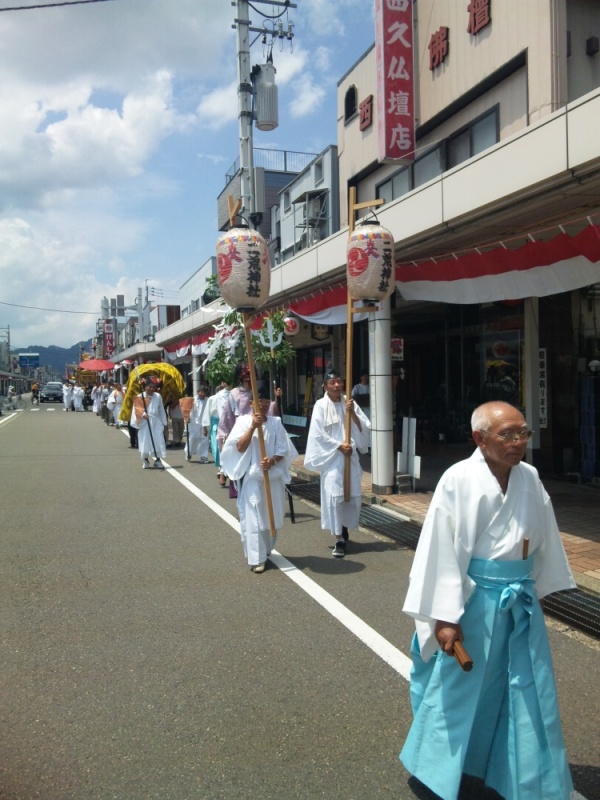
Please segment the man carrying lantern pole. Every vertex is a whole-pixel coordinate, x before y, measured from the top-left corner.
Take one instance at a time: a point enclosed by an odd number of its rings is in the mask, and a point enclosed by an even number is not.
[[[222,297],[229,306],[242,314],[252,392],[254,413],[259,416],[260,408],[250,328],[251,320],[250,313],[260,307],[268,299],[270,288],[270,266],[266,242],[259,232],[246,227],[233,227],[235,218],[239,210],[240,200],[234,207],[228,198],[230,222],[232,227],[217,240],[217,268]],[[276,531],[268,470],[264,470],[264,490],[271,536],[275,539]],[[262,460],[267,457],[262,424],[256,430]]]
[[[238,416],[222,450],[221,459],[225,471],[238,485],[237,501],[240,524],[240,532],[247,562],[254,573],[260,574],[265,571],[267,559],[275,545],[275,537],[269,532],[270,523],[264,488],[269,480],[275,534],[283,527],[285,512],[285,486],[292,479],[289,470],[294,459],[298,454],[287,434],[279,417],[269,415],[270,397],[269,388],[265,387],[259,391],[259,410]],[[263,435],[259,441],[259,429]],[[261,439],[264,452],[261,449]]]
[[[306,468],[320,473],[321,499],[321,528],[329,531],[336,539],[332,555],[336,558],[343,558],[346,554],[346,543],[349,538],[349,529],[358,528],[362,491],[361,482],[362,474],[357,451],[366,452],[369,444],[370,423],[353,399],[343,397],[343,379],[333,370],[325,375],[324,387],[325,395],[316,402],[313,409],[307,442],[304,464]],[[350,484],[347,498],[345,492],[345,463],[347,458],[351,464]],[[345,414],[351,417],[351,435],[350,442],[345,441]]]

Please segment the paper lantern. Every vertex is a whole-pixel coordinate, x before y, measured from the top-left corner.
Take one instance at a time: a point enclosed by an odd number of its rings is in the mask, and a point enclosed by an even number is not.
[[[349,239],[347,250],[347,278],[350,295],[354,300],[370,300],[379,301],[391,296],[395,288],[394,263],[394,241],[390,232],[375,221],[363,221],[355,227]]]
[[[231,308],[241,311],[248,311],[256,309],[265,303],[269,296],[271,270],[266,242],[258,231],[240,226],[232,228],[217,240],[217,271],[222,297]]]
[[[299,320],[295,317],[291,316],[287,316],[283,319],[284,329],[284,333],[288,336],[292,336],[297,335],[300,329],[300,325]]]

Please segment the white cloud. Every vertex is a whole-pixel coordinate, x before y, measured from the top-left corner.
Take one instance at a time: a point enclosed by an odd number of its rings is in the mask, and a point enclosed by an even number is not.
[[[236,41],[232,24],[236,12],[228,0],[121,0],[111,2],[0,14],[2,24],[0,117],[0,301],[48,308],[99,311],[100,297],[125,293],[128,303],[150,275],[156,287],[176,290],[212,254],[216,233],[216,197],[224,187],[223,165],[229,166],[239,154]],[[255,146],[315,152],[335,139],[335,82],[360,53],[347,46],[350,28],[359,28],[365,40],[372,40],[368,0],[301,0],[288,16],[294,23],[293,48],[285,41],[273,49],[279,92],[280,127],[274,136],[256,131]],[[56,314],[0,305],[0,327],[10,324],[15,344],[69,344],[94,334],[94,316]],[[251,64],[264,63],[265,51],[256,42],[251,51]],[[262,22],[252,10],[253,25]]]
[[[289,102],[289,110],[291,117],[297,119],[315,113],[322,105],[326,93],[324,89],[320,86],[315,85],[307,75],[303,80],[294,85],[295,97]]]
[[[218,86],[213,90],[204,94],[197,108],[197,115],[202,126],[217,130],[237,119],[238,113],[237,81],[233,81],[226,85]]]

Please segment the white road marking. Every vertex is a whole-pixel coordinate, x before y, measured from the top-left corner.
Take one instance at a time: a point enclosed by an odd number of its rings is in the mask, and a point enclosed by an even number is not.
[[[403,653],[334,597],[296,567],[276,550],[273,550],[270,559],[280,570],[313,599],[408,682],[412,660]],[[231,527],[239,533],[240,529],[238,520],[215,501],[175,470],[167,469],[168,474],[178,481],[196,497],[213,511]],[[171,466],[163,460],[166,467]]]
[[[272,550],[270,561],[337,620],[342,624],[379,657],[395,670],[400,676],[409,681],[412,660],[315,582],[297,568],[276,550]],[[196,497],[214,512],[238,533],[240,532],[239,521],[231,514],[187,479],[171,468],[167,462],[161,459],[166,468],[166,473],[178,481]],[[587,800],[584,796],[573,790],[569,800]],[[127,436],[127,431],[121,431]]]

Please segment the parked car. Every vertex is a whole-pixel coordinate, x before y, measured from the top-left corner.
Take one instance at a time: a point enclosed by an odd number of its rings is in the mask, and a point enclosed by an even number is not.
[[[63,398],[62,383],[58,382],[50,382],[40,388],[40,403],[49,402],[62,402]]]

